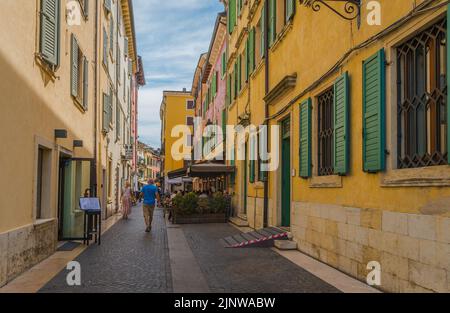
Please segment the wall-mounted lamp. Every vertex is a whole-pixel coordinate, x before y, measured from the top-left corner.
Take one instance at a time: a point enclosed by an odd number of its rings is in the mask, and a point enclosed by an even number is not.
[[[68,135],[67,130],[61,129],[55,129],[54,133],[55,135],[55,139],[66,139]]]
[[[81,140],[74,140],[73,143],[73,147],[76,148],[82,148],[83,146],[83,141]]]

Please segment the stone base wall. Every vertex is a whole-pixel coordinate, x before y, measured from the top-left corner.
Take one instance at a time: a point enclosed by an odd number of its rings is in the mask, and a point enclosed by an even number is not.
[[[264,208],[264,198],[256,197],[247,197],[247,220],[249,224],[249,226],[255,229],[259,229],[263,228],[264,222],[263,216]]]
[[[291,230],[298,245],[299,250],[360,280],[365,282],[368,274],[367,266],[370,261],[378,261],[381,266],[381,285],[379,289],[390,292],[450,292],[450,218],[439,216],[399,213],[373,209],[365,209],[313,203],[294,202],[292,206]]]
[[[6,233],[0,234],[0,287],[12,280],[25,271],[48,257],[56,251],[57,237],[57,225],[56,220],[48,220],[37,224],[24,227]]]

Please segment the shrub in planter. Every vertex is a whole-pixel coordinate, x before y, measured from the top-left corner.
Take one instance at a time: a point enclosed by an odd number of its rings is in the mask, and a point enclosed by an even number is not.
[[[209,205],[211,214],[212,213],[225,213],[226,211],[227,205],[227,201],[223,194],[219,192],[215,193],[214,193],[212,198],[209,200],[210,204]]]
[[[209,213],[210,209],[210,202],[208,197],[199,196],[201,197],[198,198],[198,204],[197,213],[200,214],[205,214]]]
[[[197,213],[198,203],[198,196],[194,193],[191,192],[191,193],[186,194],[183,198],[183,203],[184,211],[188,214],[195,214]]]

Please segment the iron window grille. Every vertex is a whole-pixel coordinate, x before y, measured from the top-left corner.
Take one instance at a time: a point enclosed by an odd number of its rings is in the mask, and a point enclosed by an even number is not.
[[[397,80],[398,122],[398,168],[415,168],[442,165],[447,164],[448,147],[446,143],[448,122],[446,117],[447,103],[447,47],[446,36],[447,30],[446,19],[444,18],[399,46],[397,50]]]
[[[334,96],[334,89],[333,86],[318,96],[318,141],[318,176],[328,176],[334,174],[333,154],[334,122],[333,118]]]

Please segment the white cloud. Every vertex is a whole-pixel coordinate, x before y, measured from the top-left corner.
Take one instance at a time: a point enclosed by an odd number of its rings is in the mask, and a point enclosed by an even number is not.
[[[139,98],[139,139],[155,147],[160,147],[160,125],[159,112],[163,90],[180,90],[184,88],[191,89],[192,76],[200,54],[207,51],[217,14],[223,10],[223,5],[217,0],[133,0],[137,37],[138,53],[142,56],[148,85],[140,89]]]

